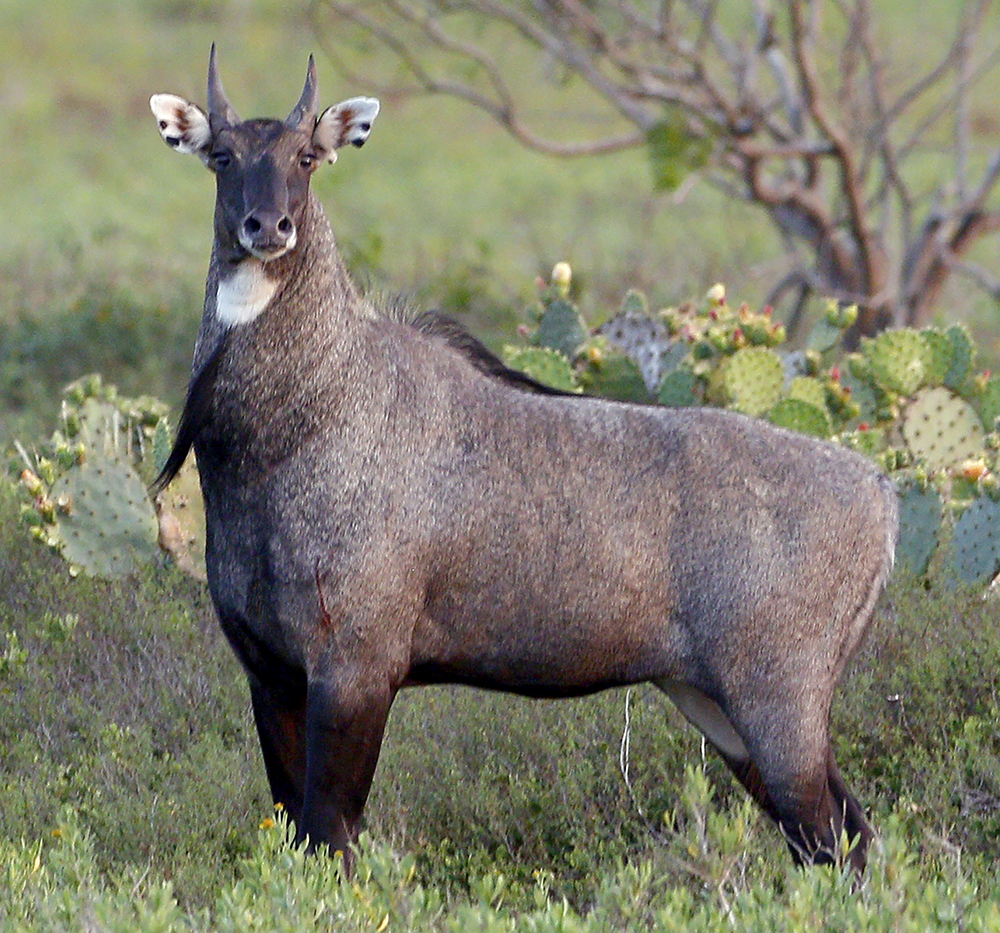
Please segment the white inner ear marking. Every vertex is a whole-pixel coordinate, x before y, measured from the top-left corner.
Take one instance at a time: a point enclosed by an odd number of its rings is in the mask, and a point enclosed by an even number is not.
[[[207,117],[197,106],[175,95],[169,94],[155,94],[150,99],[150,107],[157,121],[157,127],[161,136],[168,145],[180,152],[187,154],[197,152],[207,146],[211,139],[211,133]]]
[[[248,258],[240,263],[233,274],[227,278],[219,280],[216,296],[216,316],[227,328],[249,323],[258,317],[267,307],[278,287],[278,282],[267,277],[264,272],[264,263],[254,258]]]
[[[745,744],[720,706],[703,692],[679,680],[660,679],[653,681],[654,685],[666,694],[688,720],[700,730],[719,751],[731,758],[744,761],[750,757]]]
[[[317,146],[326,152],[328,161],[332,162],[336,161],[336,150],[348,144],[361,147],[369,137],[374,121],[380,111],[380,103],[376,98],[356,97],[344,101],[324,111],[317,122],[314,137]]]

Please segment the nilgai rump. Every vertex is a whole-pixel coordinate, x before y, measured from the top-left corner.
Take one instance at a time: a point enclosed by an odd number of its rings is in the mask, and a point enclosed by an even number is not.
[[[506,368],[474,340],[426,316],[415,324],[391,319],[362,298],[344,271],[325,212],[309,190],[311,172],[346,143],[363,144],[379,107],[372,98],[353,98],[319,114],[313,61],[301,99],[287,120],[239,120],[222,90],[212,48],[207,112],[172,94],[150,100],[162,136],[174,149],[199,155],[217,177],[215,238],[192,377],[175,447],[158,483],[167,484],[194,445],[207,508],[207,578],[221,624],[246,670],[270,789],[295,821],[299,838],[346,852],[357,835],[391,703],[404,685],[454,682],[542,697],[570,696],[647,680],[663,690],[706,735],[760,806],[778,822],[798,861],[835,859],[842,830],[857,841],[850,857],[860,871],[871,831],[840,775],[829,745],[829,710],[835,686],[867,625],[892,565],[898,521],[894,487],[870,463],[848,451],[724,411],[636,406],[551,393]]]

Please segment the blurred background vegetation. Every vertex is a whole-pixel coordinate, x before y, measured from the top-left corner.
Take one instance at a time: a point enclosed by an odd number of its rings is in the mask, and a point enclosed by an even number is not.
[[[97,0],[85,6],[58,0],[2,0],[4,27],[0,35],[0,166],[0,214],[9,226],[0,243],[0,443],[17,432],[35,434],[62,384],[96,369],[129,394],[156,394],[176,405],[182,396],[211,240],[212,181],[198,162],[175,158],[157,139],[147,104],[151,92],[172,91],[202,102],[208,46],[218,40],[225,84],[240,113],[284,115],[299,94],[307,54],[318,52],[322,95],[329,103],[367,89],[347,84],[321,50],[337,46],[322,3]],[[615,311],[627,286],[645,289],[654,306],[683,301],[721,280],[741,299],[757,305],[785,271],[782,244],[760,211],[733,201],[694,177],[674,192],[656,192],[647,154],[640,149],[563,162],[525,150],[481,112],[447,97],[413,96],[400,80],[400,93],[385,95],[379,124],[364,152],[351,152],[314,180],[350,265],[362,283],[454,312],[494,347],[510,336],[534,290],[534,278],[560,260],[572,262],[585,316],[597,324]],[[508,54],[524,56],[521,85],[531,117],[568,138],[614,131],[614,122],[581,87],[534,53],[512,48]],[[942,0],[922,4],[918,22],[906,3],[880,3],[877,10],[892,77],[911,80],[942,50],[955,24],[955,4]],[[998,355],[998,307],[983,294],[957,281],[945,291],[937,317],[970,321],[986,365]],[[977,93],[973,100],[974,144],[992,147],[1000,130],[1000,105],[995,95]],[[930,160],[928,183],[937,182],[941,164]]]

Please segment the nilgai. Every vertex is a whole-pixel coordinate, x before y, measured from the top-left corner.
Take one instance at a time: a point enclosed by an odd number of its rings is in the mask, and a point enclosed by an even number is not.
[[[161,135],[174,150],[198,155],[216,177],[215,236],[193,369],[176,443],[157,484],[162,489],[194,447],[207,509],[207,578],[221,625],[246,671],[270,789],[312,847],[329,846],[350,860],[393,698],[405,686],[450,682],[540,697],[572,696],[647,680],[662,690],[707,737],[759,805],[777,821],[798,861],[830,861],[841,851],[841,833],[855,841],[850,860],[861,871],[871,831],[837,768],[829,743],[829,711],[835,687],[866,627],[893,563],[898,508],[893,486],[869,462],[846,450],[726,411],[632,405],[550,392],[513,372],[457,327],[428,314],[409,324],[380,312],[351,284],[326,216],[309,186],[313,171],[346,144],[363,145],[380,106],[361,96],[320,112],[313,59],[300,100],[286,120],[239,120],[223,92],[212,48],[207,112],[177,96],[157,93],[150,101]]]

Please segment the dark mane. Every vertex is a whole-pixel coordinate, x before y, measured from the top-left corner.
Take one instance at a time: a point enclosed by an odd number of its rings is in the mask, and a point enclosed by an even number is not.
[[[441,339],[464,356],[476,369],[490,377],[524,391],[540,394],[579,398],[577,394],[546,385],[515,369],[509,367],[455,320],[437,311],[427,311],[420,314],[410,322],[411,326],[423,334]]]

